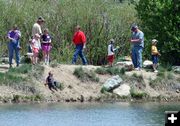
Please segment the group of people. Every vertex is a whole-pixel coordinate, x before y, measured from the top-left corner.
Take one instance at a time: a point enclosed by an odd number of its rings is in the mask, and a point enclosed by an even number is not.
[[[144,47],[144,33],[140,30],[136,24],[133,24],[131,27],[132,35],[130,41],[132,46],[131,51],[131,57],[133,65],[135,70],[140,71],[142,67],[142,54]],[[158,57],[161,55],[157,49],[157,45],[156,47],[158,41],[155,39],[153,39],[152,42],[151,51],[151,55],[153,64],[153,68],[154,72],[159,72],[157,71],[158,63]],[[112,66],[113,64],[114,58],[114,54],[117,49],[119,49],[119,47],[118,45],[115,49],[114,46],[114,41],[115,43],[114,39],[111,39],[109,44],[108,47],[108,59],[107,57],[109,65]]]
[[[47,28],[46,27],[42,33],[41,26],[45,21],[42,17],[38,17],[37,22],[33,25],[32,32],[32,39],[30,39],[29,44],[28,52],[33,54],[32,55],[32,63],[34,64],[38,63],[38,55],[41,48],[42,50],[44,63],[48,65],[49,63],[50,58],[49,54],[52,47],[51,37]],[[130,40],[132,46],[131,55],[132,60],[134,67],[135,70],[141,70],[142,66],[142,54],[144,47],[144,33],[139,29],[137,25],[133,24],[131,28],[132,34],[132,36]],[[8,48],[9,50],[9,63],[10,67],[12,67],[12,63],[13,53],[15,50],[16,60],[17,66],[19,66],[20,60],[20,54],[19,52],[21,48],[20,43],[21,33],[16,24],[8,33],[7,37],[9,40]],[[75,50],[72,61],[72,64],[76,64],[77,59],[79,55],[82,60],[83,65],[87,65],[87,60],[83,52],[83,49],[86,48],[86,38],[85,34],[81,29],[81,28],[78,24],[75,28],[75,32],[72,40],[76,47]],[[157,49],[156,45],[158,40],[154,39],[152,41],[152,49],[151,49],[153,65],[154,72],[158,72],[157,71],[158,56],[160,56],[160,54]],[[115,49],[114,46],[115,40],[111,39],[109,44],[108,47],[108,54],[107,59],[110,66],[113,66],[114,56],[115,51],[119,49],[118,45]]]

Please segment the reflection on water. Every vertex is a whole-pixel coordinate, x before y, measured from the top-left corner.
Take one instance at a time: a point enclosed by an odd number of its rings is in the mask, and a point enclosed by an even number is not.
[[[65,104],[60,103],[56,104],[48,104],[14,105],[0,105],[0,126],[160,126],[164,125],[164,111],[171,110],[180,110],[180,104],[167,104],[147,103],[143,104],[115,103],[91,103],[77,104],[79,103],[73,104]]]

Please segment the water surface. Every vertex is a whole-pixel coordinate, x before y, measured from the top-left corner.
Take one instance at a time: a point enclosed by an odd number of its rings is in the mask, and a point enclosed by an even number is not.
[[[4,104],[6,105],[0,105],[0,126],[164,126],[164,111],[171,110],[180,110],[180,103],[171,103],[166,104],[152,103],[137,104],[123,103],[86,103],[82,104],[78,103],[72,104],[59,103],[55,104],[40,104],[10,105]]]

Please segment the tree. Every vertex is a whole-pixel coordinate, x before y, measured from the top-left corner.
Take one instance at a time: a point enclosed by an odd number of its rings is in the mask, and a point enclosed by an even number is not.
[[[178,0],[139,0],[138,4],[136,5],[136,9],[138,13],[138,16],[141,20],[144,27],[144,31],[146,36],[146,38],[149,42],[146,43],[149,48],[151,44],[150,39],[151,41],[154,37],[155,38],[159,40],[158,44],[158,48],[159,48],[162,54],[161,58],[164,62],[176,65],[180,65],[180,17],[179,13],[178,13],[180,9],[180,1]]]

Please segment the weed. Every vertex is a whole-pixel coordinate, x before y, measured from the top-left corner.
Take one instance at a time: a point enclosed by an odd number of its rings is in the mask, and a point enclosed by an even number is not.
[[[104,75],[108,73],[107,72],[106,68],[105,68],[99,67],[101,68],[98,68],[94,71],[98,74]]]
[[[15,73],[20,74],[18,73],[24,74],[28,73],[30,70],[31,72],[32,66],[31,64],[25,64],[21,65],[21,66],[9,69],[10,74],[11,73]]]

